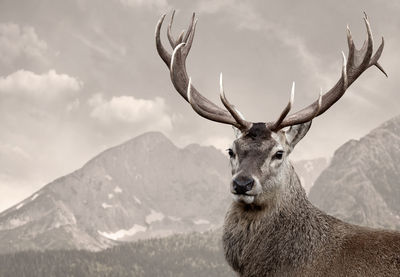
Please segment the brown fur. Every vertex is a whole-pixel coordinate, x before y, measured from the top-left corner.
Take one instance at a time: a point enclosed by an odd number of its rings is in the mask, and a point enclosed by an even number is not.
[[[279,276],[400,276],[400,232],[373,229],[349,224],[326,214],[315,207],[309,202],[297,176],[289,162],[284,160],[275,171],[262,172],[258,173],[263,190],[254,204],[247,204],[240,202],[233,202],[225,218],[223,237],[223,243],[226,259],[232,268],[242,277]],[[251,149],[251,146],[258,149],[253,155],[260,155],[261,151],[259,142],[254,146],[255,141],[250,141],[245,135],[235,141],[236,151],[240,155],[239,149]],[[264,143],[263,151],[271,152],[278,142],[268,138]],[[246,163],[254,172],[256,165],[245,159],[258,160],[247,153],[238,164]],[[303,132],[295,142],[296,143],[304,136],[308,129],[309,124],[304,132],[300,129],[296,132]],[[238,172],[242,173],[244,168],[240,165],[235,169],[233,165],[233,173]],[[289,142],[285,143],[280,141],[287,149],[291,149],[295,146]],[[281,184],[263,184],[269,182]],[[263,175],[267,175],[267,179],[263,179]],[[260,161],[254,161],[258,166]],[[297,133],[291,137],[298,137]],[[252,176],[258,174],[251,172]],[[282,138],[282,134],[277,135]]]

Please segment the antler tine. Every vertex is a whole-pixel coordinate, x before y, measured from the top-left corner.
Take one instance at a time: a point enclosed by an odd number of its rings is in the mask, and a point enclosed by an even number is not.
[[[221,101],[226,108],[234,118],[240,125],[241,126],[246,128],[247,129],[250,127],[251,123],[245,120],[241,114],[227,99],[225,95],[223,84],[223,76],[221,72],[220,77],[220,97]]]
[[[318,104],[314,114],[310,120],[311,120],[315,117],[318,116],[322,106],[322,95],[323,97],[322,87],[320,90],[319,97],[317,101],[318,101]]]
[[[369,63],[372,55],[373,53],[373,38],[372,33],[368,19],[366,14],[364,11],[364,19],[363,17],[366,26],[367,32],[367,38],[359,52],[360,56],[360,59],[363,55],[362,62],[360,66],[368,66]],[[363,54],[363,52],[365,52],[364,55]]]
[[[239,121],[234,123],[233,124],[230,120],[226,120],[217,115],[218,114],[208,112],[204,110],[198,105],[196,101],[193,97],[192,92],[191,78],[189,76],[189,81],[187,91],[188,100],[192,107],[195,112],[201,116],[207,119],[221,123],[229,124],[239,129],[243,130],[245,125],[242,125]],[[247,124],[246,127],[250,127]]]
[[[170,66],[171,58],[171,54],[166,50],[162,44],[160,36],[160,32],[162,24],[165,18],[166,14],[163,14],[159,20],[156,26],[155,32],[156,46],[157,51],[160,56],[165,63],[168,67]]]
[[[381,43],[378,49],[375,54],[372,58],[369,65],[370,66],[374,65],[375,66],[387,77],[388,77],[388,75],[383,68],[378,62],[379,59],[383,51],[384,45],[384,37],[382,37]]]
[[[351,32],[348,24],[347,27],[347,38],[349,51],[348,58],[349,60],[353,60],[354,55],[355,47]]]
[[[342,50],[342,59],[343,57],[342,64],[342,71],[343,87],[343,94],[346,89],[347,89],[348,85],[347,67],[347,62],[346,57],[344,52]]]
[[[186,44],[184,48],[182,50],[184,56],[187,56],[191,48],[193,41],[197,24],[198,20],[193,17],[192,18],[191,29],[189,30],[188,31],[185,36],[184,41]],[[187,39],[186,37],[187,35]]]
[[[277,121],[276,121],[269,127],[271,131],[280,130],[278,129],[283,120],[284,120],[290,111],[292,107],[294,102],[295,86],[295,82],[293,82],[291,92],[290,99],[287,105],[281,114]]]
[[[185,31],[186,30],[182,30],[182,31],[178,37],[177,41],[177,45],[178,44],[182,43],[184,37]]]
[[[183,42],[187,42],[188,39],[191,32],[192,31],[195,20],[195,13],[192,14],[192,20],[191,18],[190,24],[187,30],[188,30],[183,40]]]
[[[274,126],[274,123],[267,123],[267,125],[273,126],[278,130],[288,126],[295,125],[307,122],[320,115],[330,108],[335,103],[341,98],[349,86],[365,71],[370,67],[374,65],[387,76],[386,72],[378,62],[383,50],[384,45],[384,41],[382,37],[382,42],[375,54],[373,56],[373,38],[369,22],[365,13],[364,18],[363,17],[367,31],[367,38],[360,50],[356,50],[349,27],[347,25],[347,38],[349,50],[348,58],[346,58],[342,51],[343,60],[341,77],[335,85],[328,92],[323,95],[321,94],[319,99],[303,109],[283,119],[279,126]]]
[[[165,15],[162,15],[156,27],[156,41],[157,51],[168,67],[170,71],[171,80],[175,88],[184,99],[189,102],[194,110],[203,117],[218,122],[232,125],[241,130],[248,128],[250,123],[247,123],[244,119],[237,121],[236,120],[231,113],[217,106],[198,92],[191,83],[186,71],[186,59],[192,44],[198,19],[195,19],[195,14],[193,13],[189,28],[185,35],[183,31],[176,41],[174,40],[171,33],[171,29],[173,20],[173,15],[170,24],[168,28],[167,33],[171,45],[174,49],[172,55],[167,52],[161,43],[160,32]]]
[[[175,12],[175,10],[173,10],[170,21],[168,25],[167,32],[167,36],[171,46],[173,49],[178,45],[174,38],[173,38],[171,30],[174,18]]]

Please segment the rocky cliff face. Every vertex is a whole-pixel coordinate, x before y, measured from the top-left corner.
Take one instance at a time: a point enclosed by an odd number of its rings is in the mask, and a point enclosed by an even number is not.
[[[310,200],[317,206],[323,210],[346,221],[362,225],[395,229],[400,229],[400,115],[388,121],[372,131],[367,135],[359,140],[351,140],[337,150],[328,168],[323,171],[316,181],[309,194]]]
[[[230,173],[228,158],[214,147],[205,147],[193,144],[182,149],[177,147],[161,133],[152,132],[144,134],[120,145],[107,150],[91,160],[80,169],[49,184],[30,197],[0,214],[0,252],[10,252],[29,249],[79,249],[100,250],[121,242],[154,237],[161,237],[176,233],[199,232],[220,227],[231,199],[229,188]],[[312,182],[309,176],[316,176],[314,162],[299,162],[298,171],[301,179]]]

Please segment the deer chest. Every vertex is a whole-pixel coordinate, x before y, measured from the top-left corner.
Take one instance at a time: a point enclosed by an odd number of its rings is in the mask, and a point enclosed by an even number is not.
[[[223,240],[223,246],[226,260],[233,269],[243,275],[244,271],[249,269],[250,264],[259,259],[255,253],[260,246],[265,242],[260,236],[260,231],[257,227],[255,222],[247,221],[241,221],[231,220],[227,218],[224,225]]]

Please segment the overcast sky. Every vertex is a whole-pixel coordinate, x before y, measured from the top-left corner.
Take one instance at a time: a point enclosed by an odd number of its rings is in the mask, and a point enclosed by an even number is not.
[[[0,211],[21,200],[50,181],[81,167],[88,160],[103,150],[150,130],[162,131],[179,146],[195,143],[226,149],[233,138],[232,129],[228,126],[211,122],[198,117],[173,89],[167,69],[155,51],[154,28],[161,14],[177,9],[174,33],[177,34],[188,25],[191,14],[195,10],[199,19],[196,36],[188,61],[187,69],[195,85],[205,96],[219,104],[218,89],[219,73],[224,72],[225,91],[228,97],[250,121],[270,121],[276,118],[288,101],[292,81],[296,81],[295,111],[317,99],[320,88],[327,91],[340,77],[341,51],[347,53],[346,24],[350,26],[357,45],[361,46],[366,34],[362,18],[365,10],[368,14],[376,43],[384,36],[386,45],[380,62],[389,74],[388,80],[375,68],[369,69],[334,107],[314,121],[312,129],[291,156],[295,160],[332,156],[335,149],[350,139],[360,138],[383,122],[399,114],[400,60],[400,2],[371,0],[347,1],[279,1],[199,0],[195,1],[165,0],[0,0]]]

